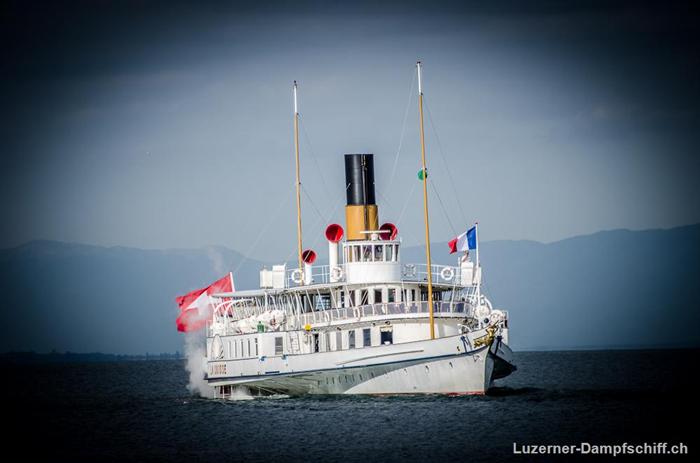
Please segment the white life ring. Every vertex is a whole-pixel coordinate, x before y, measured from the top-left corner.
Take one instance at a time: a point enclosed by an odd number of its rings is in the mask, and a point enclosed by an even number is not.
[[[297,284],[301,284],[303,280],[303,273],[300,269],[296,269],[292,271],[291,276],[292,281]]]
[[[336,281],[341,280],[344,276],[344,272],[341,266],[336,266],[331,269],[331,278]]]
[[[412,277],[416,275],[416,268],[414,264],[408,264],[403,267],[403,271],[404,275],[408,277]]]
[[[445,267],[441,270],[440,274],[441,278],[447,281],[451,281],[454,277],[455,272],[453,271],[455,270],[450,267]]]

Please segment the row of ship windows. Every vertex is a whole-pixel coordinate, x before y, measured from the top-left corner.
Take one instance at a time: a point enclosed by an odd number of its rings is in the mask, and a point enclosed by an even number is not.
[[[362,334],[362,345],[359,344],[359,339],[356,339],[356,330],[350,330],[345,332],[341,331],[336,331],[335,346],[331,346],[331,332],[325,332],[325,345],[321,347],[321,338],[320,333],[314,333],[313,344],[313,352],[344,350],[343,342],[344,332],[347,340],[346,348],[349,349],[372,346],[372,341],[371,328],[365,328],[361,330]],[[392,331],[389,330],[380,332],[380,345],[393,344],[393,335]]]
[[[258,338],[250,338],[246,340],[232,341],[228,341],[228,356],[232,358],[242,358],[253,357],[258,356],[259,349],[258,342]]]
[[[350,307],[371,304],[400,302],[404,301],[417,302],[419,297],[421,301],[427,301],[427,292],[423,292],[415,289],[390,288],[369,290],[337,290],[338,305],[342,307]],[[309,295],[311,303],[317,310],[321,310],[331,308],[333,304],[330,294],[322,294],[318,296]],[[441,293],[437,291],[433,293],[433,300],[437,301],[441,300]],[[306,307],[306,299],[304,299]]]
[[[313,333],[313,352],[329,351],[336,350],[343,350],[343,334],[346,333],[347,343],[347,349],[351,349],[372,346],[371,328],[364,328],[362,331],[362,346],[356,341],[356,330],[342,331],[336,331],[335,346],[331,346],[331,339],[330,332],[325,332],[325,345],[321,346],[321,337],[320,333]],[[228,341],[228,353],[230,358],[242,358],[255,357],[259,355],[259,347],[257,338],[250,338],[246,340],[238,340]],[[274,339],[274,356],[284,355],[284,341],[282,336],[276,336]],[[380,332],[380,345],[393,344],[393,334],[391,330]]]
[[[398,261],[398,254],[399,252],[397,244],[365,244],[361,245],[345,245],[345,252],[346,262],[393,262]]]

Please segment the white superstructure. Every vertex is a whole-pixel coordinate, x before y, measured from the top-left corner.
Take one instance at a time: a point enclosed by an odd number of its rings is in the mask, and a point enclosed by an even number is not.
[[[312,266],[313,284],[297,283],[299,272],[281,267],[260,272],[264,288],[218,295],[215,314],[207,329],[207,381],[223,396],[231,394],[237,385],[244,385],[254,392],[291,394],[314,393],[352,393],[365,394],[432,393],[483,394],[495,379],[505,376],[513,370],[512,353],[508,346],[508,312],[495,309],[480,291],[480,281],[471,261],[467,260],[458,266],[433,265],[435,339],[430,339],[425,264],[401,264],[399,240],[376,240],[343,242],[342,261],[336,266]]]

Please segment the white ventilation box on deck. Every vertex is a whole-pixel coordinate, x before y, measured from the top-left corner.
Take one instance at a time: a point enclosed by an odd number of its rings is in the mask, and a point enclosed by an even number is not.
[[[260,289],[283,289],[285,286],[286,265],[273,265],[272,270],[266,269],[265,268],[260,271]]]

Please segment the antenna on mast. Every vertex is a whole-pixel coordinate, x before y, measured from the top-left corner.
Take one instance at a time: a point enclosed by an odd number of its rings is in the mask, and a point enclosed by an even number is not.
[[[417,63],[418,92],[420,131],[421,155],[422,164],[421,177],[423,184],[424,215],[426,251],[427,271],[428,293],[428,298],[430,329],[430,338],[435,340],[432,282],[431,247],[430,242],[428,207],[428,200],[427,179],[428,175],[426,167],[425,144],[424,134],[423,111],[422,71],[422,64],[420,60]]]

